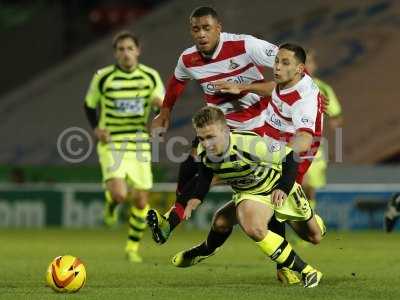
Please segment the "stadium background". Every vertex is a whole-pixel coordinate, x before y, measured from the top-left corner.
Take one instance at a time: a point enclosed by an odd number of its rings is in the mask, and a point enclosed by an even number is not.
[[[203,1],[183,0],[102,1],[98,0],[3,0],[0,4],[0,38],[1,42],[0,111],[1,120],[0,141],[0,284],[0,299],[53,299],[53,294],[43,288],[43,273],[50,258],[67,252],[82,257],[89,267],[88,287],[78,294],[84,298],[159,299],[257,299],[269,294],[278,299],[322,298],[327,299],[399,299],[399,278],[398,257],[399,233],[389,236],[382,233],[383,210],[391,194],[400,190],[400,140],[397,72],[400,67],[400,0],[338,0],[334,1],[302,0]],[[230,196],[225,187],[214,188],[190,222],[175,234],[174,240],[161,250],[151,243],[149,235],[145,238],[145,264],[131,269],[121,257],[121,246],[125,240],[126,227],[109,232],[101,226],[103,196],[100,183],[101,176],[95,151],[89,151],[87,159],[73,164],[62,157],[57,141],[69,128],[79,128],[91,133],[83,112],[83,99],[93,71],[112,62],[111,40],[113,33],[122,28],[128,28],[139,34],[143,47],[142,62],[159,70],[165,83],[169,77],[180,52],[191,44],[187,17],[194,7],[205,4],[214,6],[221,15],[225,31],[252,34],[272,42],[294,41],[317,50],[321,77],[333,86],[342,104],[345,122],[344,128],[329,139],[329,153],[328,186],[318,192],[318,210],[327,222],[330,232],[321,246],[300,250],[324,269],[326,280],[325,287],[312,295],[298,289],[283,290],[275,284],[273,267],[259,269],[264,260],[238,232],[227,245],[224,253],[190,273],[174,270],[169,265],[168,258],[177,251],[201,240],[216,207]],[[192,112],[202,105],[200,88],[194,83],[189,85],[174,109],[174,121],[167,137],[182,136],[190,140],[193,136],[190,121]],[[160,149],[160,161],[154,164],[156,183],[151,201],[154,205],[166,210],[174,199],[174,186],[178,165],[167,161],[163,144]],[[73,149],[89,149],[88,144],[77,140]],[[174,150],[177,156],[185,150],[178,144]]]

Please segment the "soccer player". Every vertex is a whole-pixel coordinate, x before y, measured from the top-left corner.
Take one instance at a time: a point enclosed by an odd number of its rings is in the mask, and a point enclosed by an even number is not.
[[[220,236],[231,233],[233,225],[239,224],[243,231],[254,241],[261,251],[277,263],[300,273],[305,287],[309,288],[317,286],[323,274],[305,263],[293,250],[290,244],[282,237],[267,229],[268,222],[275,213],[278,219],[291,222],[296,230],[307,231],[307,223],[316,222],[311,208],[303,193],[300,185],[295,182],[298,167],[295,154],[291,149],[285,146],[285,142],[280,142],[268,137],[262,138],[253,132],[236,131],[230,132],[226,120],[222,111],[215,107],[205,107],[195,114],[193,118],[193,124],[200,142],[198,153],[202,163],[199,169],[206,184],[210,184],[214,174],[233,188],[233,199],[219,210],[219,217],[213,220],[213,227],[206,241],[200,245],[189,250],[180,252],[173,257],[172,263],[178,267],[189,267],[214,254],[219,246]],[[194,207],[187,205],[185,213],[189,216]]]
[[[125,249],[128,259],[132,262],[141,262],[142,259],[138,252],[139,243],[143,235],[146,224],[145,218],[149,208],[148,202],[149,192],[152,186],[151,155],[149,137],[146,127],[151,109],[161,107],[164,91],[164,86],[157,71],[138,62],[138,58],[140,54],[140,45],[137,37],[131,33],[123,31],[117,34],[114,39],[113,46],[116,64],[105,67],[97,71],[92,80],[85,99],[85,109],[87,117],[98,141],[97,148],[105,189],[105,207],[104,218],[106,224],[111,226],[117,222],[117,216],[116,205],[126,201],[133,201],[130,211],[128,240]],[[100,112],[97,114],[98,107]]]
[[[328,116],[329,129],[334,130],[341,127],[343,123],[342,111],[340,103],[332,87],[325,82],[315,76],[318,69],[315,50],[311,49],[307,50],[306,68],[315,83],[324,97],[330,100],[325,112]],[[324,154],[323,145],[321,145],[310,167],[305,175],[302,186],[309,200],[312,207],[315,208],[316,204],[315,193],[316,189],[323,188],[326,184],[326,174],[327,162]]]

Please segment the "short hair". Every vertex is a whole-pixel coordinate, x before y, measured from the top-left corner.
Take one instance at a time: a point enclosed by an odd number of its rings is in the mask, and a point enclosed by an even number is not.
[[[139,40],[137,36],[130,31],[125,30],[119,32],[113,37],[113,41],[112,44],[114,49],[116,49],[117,45],[120,41],[128,38],[132,39],[137,47],[139,47]]]
[[[279,49],[285,49],[294,52],[294,55],[297,60],[301,63],[305,64],[306,60],[306,55],[307,57],[305,50],[300,46],[296,44],[290,43],[285,43],[281,45],[280,44]]]
[[[194,9],[191,14],[189,20],[193,18],[201,17],[206,16],[210,16],[217,20],[219,20],[219,17],[215,9],[211,7],[207,6],[202,6]]]
[[[208,125],[211,125],[217,122],[219,122],[224,125],[228,124],[226,122],[225,116],[221,109],[218,108],[213,106],[207,106],[202,108],[197,112],[196,112],[192,119],[193,126],[196,128],[203,128]]]

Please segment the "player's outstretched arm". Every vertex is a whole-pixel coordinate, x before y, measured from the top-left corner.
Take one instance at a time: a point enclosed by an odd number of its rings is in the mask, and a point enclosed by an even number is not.
[[[272,92],[276,85],[274,81],[265,82],[261,82],[246,84],[240,84],[223,81],[214,82],[214,84],[217,92],[224,93],[237,94],[244,93],[248,92],[257,94],[261,96],[271,96]]]
[[[151,133],[153,137],[161,137],[165,134],[169,127],[170,121],[170,113],[171,115],[170,109],[162,107],[161,108],[159,114],[152,120],[151,127]]]
[[[168,84],[165,96],[162,105],[160,112],[153,120],[151,126],[152,137],[159,137],[164,135],[168,129],[171,119],[171,112],[173,107],[180,96],[183,92],[186,84],[186,81],[177,80],[173,75]]]

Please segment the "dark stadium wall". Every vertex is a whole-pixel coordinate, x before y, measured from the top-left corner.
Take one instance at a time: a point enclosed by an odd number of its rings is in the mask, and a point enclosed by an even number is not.
[[[41,72],[62,59],[63,58],[64,42],[63,33],[65,29],[65,24],[62,15],[61,6],[54,3],[45,7],[44,5],[30,6],[16,10],[10,11],[10,15],[7,17],[6,7],[3,7],[0,28],[1,52],[1,58],[2,76],[0,76],[0,94],[19,86],[23,87],[24,83],[29,79],[35,76],[40,76]]]

